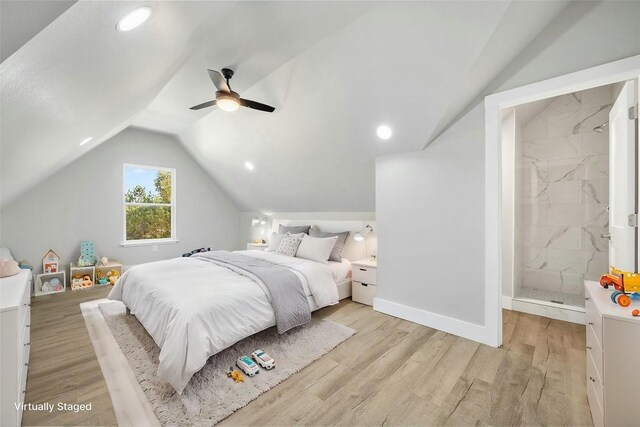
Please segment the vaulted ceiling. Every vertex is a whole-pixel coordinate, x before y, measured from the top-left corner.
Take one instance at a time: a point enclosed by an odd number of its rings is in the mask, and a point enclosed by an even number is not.
[[[282,211],[374,211],[374,165],[376,156],[420,149],[449,125],[565,8],[568,2],[506,2],[139,2],[153,7],[152,18],[143,26],[126,34],[114,30],[118,19],[138,5],[133,2],[76,2],[0,64],[1,116],[1,152],[2,206],[129,125],[172,134],[243,210]],[[276,106],[274,114],[242,109],[230,114],[217,109],[190,111],[188,107],[214,98],[215,91],[205,69],[234,68],[233,88],[244,97]],[[394,128],[392,138],[384,143],[375,136],[376,126],[384,122]],[[244,169],[245,160],[255,163],[254,171]],[[77,146],[86,137],[94,137],[88,145]]]

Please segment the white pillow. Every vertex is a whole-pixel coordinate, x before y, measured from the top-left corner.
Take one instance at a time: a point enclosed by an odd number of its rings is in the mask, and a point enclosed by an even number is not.
[[[302,240],[294,235],[287,233],[282,240],[278,248],[275,252],[277,254],[293,257],[295,256],[299,246]]]
[[[295,256],[301,258],[307,259],[326,264],[338,238],[338,236],[323,238],[313,237],[308,235],[304,235]]]
[[[301,239],[305,233],[293,234],[289,232],[281,234],[273,232],[271,236],[269,247],[264,251],[271,252],[276,252],[278,249],[283,239],[287,236],[292,236],[296,238]]]

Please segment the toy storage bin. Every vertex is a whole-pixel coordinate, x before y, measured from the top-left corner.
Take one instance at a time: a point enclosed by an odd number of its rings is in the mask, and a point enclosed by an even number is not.
[[[85,289],[93,287],[95,283],[95,266],[89,266],[81,267],[74,263],[70,263],[70,273],[69,277],[71,290]],[[77,275],[82,275],[80,276],[89,275],[91,278],[92,286],[79,286],[75,284],[73,278]]]
[[[96,281],[94,282],[94,286],[102,286],[110,284],[109,282],[102,284],[98,283],[100,277],[108,277],[111,271],[116,271],[119,278],[122,274],[122,264],[116,261],[110,261],[105,265],[98,265],[95,267],[96,275]]]

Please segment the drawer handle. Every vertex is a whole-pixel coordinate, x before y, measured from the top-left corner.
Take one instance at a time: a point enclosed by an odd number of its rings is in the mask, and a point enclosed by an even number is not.
[[[593,382],[595,382],[595,379],[591,377],[588,378]]]
[[[28,363],[24,363],[24,366],[27,367],[30,365]]]
[[[589,350],[590,350],[593,348],[590,346],[585,347]]]
[[[29,346],[30,344],[30,342],[26,343],[25,342],[24,346]]]
[[[28,328],[30,327],[30,324],[28,324],[26,325],[24,326]]]
[[[593,322],[588,322],[588,325],[593,325]]]
[[[26,306],[30,307],[31,305],[31,303],[25,303],[24,306]]]
[[[589,297],[585,297],[585,301],[589,301],[591,299]]]
[[[366,269],[362,268],[360,268],[360,271],[368,271]]]
[[[367,287],[368,285],[369,284],[363,283],[361,283],[361,285]]]

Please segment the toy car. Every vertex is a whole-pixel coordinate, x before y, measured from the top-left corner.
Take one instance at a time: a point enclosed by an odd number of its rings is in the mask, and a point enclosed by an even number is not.
[[[249,357],[245,356],[240,356],[242,357],[238,358],[236,363],[240,370],[250,377],[252,377],[259,373],[259,368]]]
[[[615,290],[611,295],[611,301],[623,307],[628,307],[631,303],[631,299],[640,299],[640,274],[621,271],[613,267],[610,267],[610,272],[602,276],[600,280],[600,285],[606,289],[610,286],[614,286]]]
[[[275,360],[263,351],[261,350],[257,350],[252,353],[252,357],[255,361],[257,363],[262,367],[267,370],[272,370],[275,366]]]

